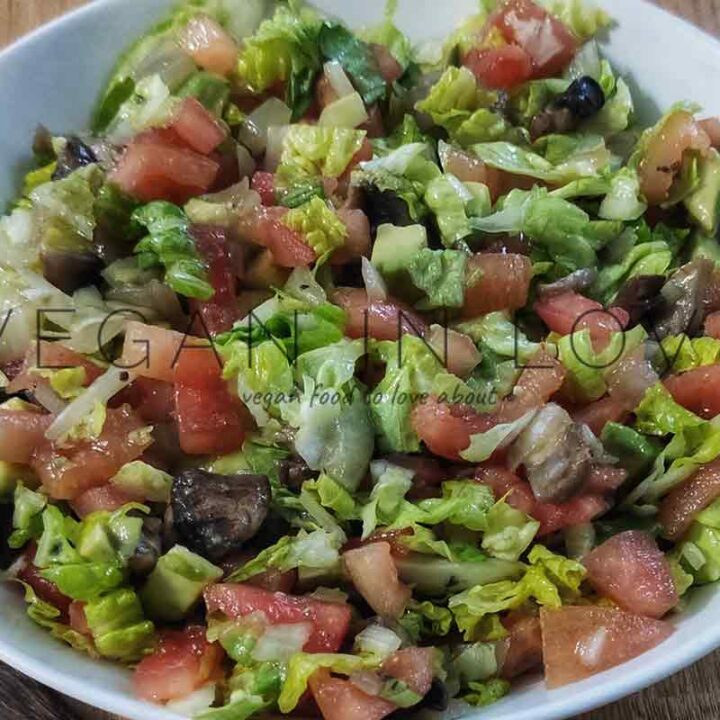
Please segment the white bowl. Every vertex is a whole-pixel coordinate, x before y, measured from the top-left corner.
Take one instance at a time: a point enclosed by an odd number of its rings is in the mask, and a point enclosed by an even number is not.
[[[139,34],[174,4],[174,0],[98,0],[47,26],[0,53],[0,98],[4,99],[0,113],[0,200],[14,198],[20,167],[27,163],[34,129],[39,122],[60,133],[86,127],[89,112],[118,54]],[[715,78],[720,69],[720,45],[694,27],[640,0],[599,0],[618,22],[605,43],[605,50],[619,72],[629,75],[642,115],[649,120],[678,99],[700,102],[708,114],[720,114],[720,94],[715,89]],[[524,684],[499,703],[469,716],[490,720],[551,720],[570,717],[616,700],[671,675],[720,646],[720,594],[711,586],[694,594],[688,610],[676,619],[677,632],[659,647],[633,661],[582,682],[548,692],[541,680]],[[12,586],[0,585],[0,659],[38,681],[86,703],[133,720],[176,720],[180,716],[132,698],[129,673],[111,664],[93,661],[56,642],[27,619],[22,599]],[[397,23],[415,39],[443,37],[477,8],[477,0],[401,0]],[[315,5],[357,26],[381,19],[386,0],[315,0]]]

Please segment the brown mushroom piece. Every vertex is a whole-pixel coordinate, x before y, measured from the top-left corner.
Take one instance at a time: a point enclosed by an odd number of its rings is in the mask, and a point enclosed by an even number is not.
[[[146,517],[143,522],[140,540],[133,554],[128,561],[128,566],[133,575],[144,577],[150,574],[155,567],[159,558],[162,553],[162,519],[155,517]]]
[[[46,280],[66,294],[71,294],[80,288],[99,283],[101,279],[101,272],[104,266],[100,258],[91,252],[66,252],[50,250],[42,254],[43,274]]]
[[[267,517],[271,498],[271,489],[267,476],[247,474],[220,475],[199,469],[189,469],[177,476],[173,482],[170,507],[172,511],[166,516],[172,519],[172,533],[178,542],[211,561],[219,561],[232,552],[240,550],[244,544],[256,535]]]

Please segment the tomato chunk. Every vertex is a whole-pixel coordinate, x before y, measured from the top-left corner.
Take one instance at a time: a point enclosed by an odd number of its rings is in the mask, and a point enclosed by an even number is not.
[[[430,648],[411,647],[397,651],[384,662],[382,668],[383,673],[404,682],[411,690],[423,698],[430,689],[433,680],[434,650]]]
[[[26,464],[30,462],[34,451],[44,440],[44,435],[52,420],[52,416],[30,411],[13,411],[0,409],[0,460],[12,463]]]
[[[133,685],[136,695],[145,700],[158,703],[181,699],[191,694],[219,676],[223,654],[220,647],[207,642],[205,627],[192,626],[182,631],[168,630],[163,631],[156,651],[142,660],[136,668],[133,678]]]
[[[523,255],[487,253],[475,255],[468,260],[468,287],[466,288],[463,309],[463,316],[469,318],[500,310],[516,310],[526,305],[532,273],[532,267],[529,258]]]
[[[596,436],[600,436],[605,425],[609,422],[623,423],[627,419],[631,412],[626,408],[624,403],[617,400],[609,396],[606,396],[584,407],[572,412],[573,419],[577,422],[588,426]]]
[[[205,591],[205,601],[209,613],[219,612],[230,618],[240,618],[258,611],[263,612],[271,624],[288,624],[310,622],[314,628],[311,636],[303,648],[305,652],[326,652],[333,653],[338,651],[348,630],[351,616],[351,608],[347,604],[324,602],[308,598],[288,595],[281,592],[273,592],[245,584],[231,584],[227,583],[210,586]]]
[[[509,632],[508,636],[502,643],[502,650],[501,673],[502,677],[509,680],[536,669],[542,665],[542,636],[539,618],[534,616],[518,614],[508,616],[503,624]]]
[[[396,710],[396,706],[387,700],[366,693],[348,680],[332,677],[328,670],[317,670],[309,680],[309,686],[315,701],[320,709],[324,720],[380,720]]]
[[[227,383],[223,380],[221,364],[212,348],[188,348],[181,353],[175,368],[175,408],[181,448],[185,453],[196,455],[212,454],[219,455],[230,453],[240,448],[245,438],[247,423],[247,415],[239,399],[231,395]]]
[[[288,211],[284,208],[274,207],[263,207],[252,213],[248,213],[242,218],[239,229],[241,235],[251,241],[269,249],[272,253],[275,264],[284,267],[301,267],[309,265],[317,259],[316,253],[305,241],[301,234],[286,226],[282,220]]]
[[[370,543],[358,549],[348,551],[343,554],[343,561],[356,588],[377,614],[388,618],[400,618],[412,594],[410,588],[401,583],[391,553],[391,547],[387,542]]]
[[[510,90],[528,81],[533,75],[534,70],[532,59],[524,49],[515,45],[508,45],[496,48],[473,49],[465,58],[463,64],[470,69],[479,81],[487,88],[501,90]]]
[[[263,206],[276,206],[275,179],[273,173],[262,171],[256,171],[252,178],[251,188],[260,195]]]
[[[542,627],[544,665],[546,684],[551,688],[582,680],[595,674],[626,662],[652,649],[668,638],[675,630],[670,623],[636,615],[623,611],[590,606],[579,607],[568,606],[558,609],[541,608],[540,614]]]
[[[679,540],[690,526],[697,515],[717,499],[720,495],[720,461],[716,461],[702,467],[693,475],[671,491],[661,502],[659,514],[659,519],[666,536],[672,540]]]
[[[624,609],[637,614],[660,618],[676,605],[679,599],[667,560],[650,535],[640,531],[627,531],[612,537],[589,554],[585,559],[584,563],[588,571],[588,579],[599,594],[611,599]]]
[[[141,500],[144,498],[134,498],[123,492],[111,484],[106,484],[86,491],[72,501],[71,506],[75,513],[82,519],[95,512],[102,511],[114,511],[135,500]]]
[[[716,339],[720,339],[720,312],[713,312],[705,319],[704,328],[705,335]]]
[[[204,194],[213,186],[219,170],[219,164],[215,161],[191,150],[165,144],[135,141],[129,145],[109,179],[120,187],[123,191],[141,201],[166,200],[181,205],[185,204],[190,198]]]
[[[225,129],[207,109],[195,98],[185,98],[179,106],[171,123],[170,127],[189,148],[203,155],[209,155],[225,140],[227,133]]]
[[[223,76],[230,75],[235,68],[239,52],[239,48],[231,36],[214,20],[207,16],[197,16],[189,21],[187,25],[181,32],[178,39],[179,44],[193,59],[200,67]]]
[[[183,347],[192,344],[193,339],[181,333],[163,328],[134,321],[127,323],[122,354],[117,366],[130,370],[136,375],[158,381],[172,383],[174,379],[174,368]]]
[[[685,408],[706,419],[711,419],[720,413],[720,365],[710,365],[690,370],[684,373],[667,378],[664,382],[666,388],[677,402]]]
[[[40,599],[48,603],[60,611],[59,622],[66,622],[69,618],[71,599],[63,594],[59,589],[56,584],[42,577],[40,569],[33,563],[37,547],[31,545],[25,552],[22,559],[22,564],[17,574],[17,579],[31,587]]]

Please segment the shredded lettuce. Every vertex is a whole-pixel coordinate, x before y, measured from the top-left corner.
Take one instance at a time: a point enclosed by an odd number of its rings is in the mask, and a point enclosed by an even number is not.
[[[438,250],[422,249],[411,258],[408,270],[413,283],[418,289],[423,291],[426,296],[417,307],[421,309],[429,309],[461,307],[464,301],[467,255],[461,251],[453,250]]]
[[[602,9],[585,0],[539,0],[539,4],[552,14],[557,17],[572,30],[574,34],[582,40],[586,40],[592,37],[611,23],[610,16]]]
[[[716,500],[696,516],[693,523],[681,542],[670,557],[680,564],[681,578],[685,584],[685,574],[690,574],[693,583],[700,584],[715,582],[720,579],[720,501]]]
[[[325,257],[344,245],[348,234],[347,228],[339,218],[322,199],[315,197],[307,203],[289,211],[282,219],[283,224],[301,234],[320,259]]]
[[[7,541],[10,548],[17,549],[24,547],[30,540],[39,538],[43,531],[42,513],[47,505],[48,500],[46,496],[42,494],[29,489],[20,481],[15,488],[14,497],[13,532]]]
[[[503,501],[499,501],[488,511],[482,543],[483,550],[493,557],[516,562],[529,546],[533,540],[540,526],[539,522],[535,521],[524,513],[512,507]]]
[[[685,334],[673,336],[667,336],[661,341],[659,351],[656,356],[655,362],[660,365],[663,372],[683,372],[700,367],[720,363],[720,340],[710,337],[690,338]]]

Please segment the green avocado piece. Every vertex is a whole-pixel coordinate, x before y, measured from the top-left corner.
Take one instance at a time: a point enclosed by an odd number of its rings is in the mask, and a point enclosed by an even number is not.
[[[628,471],[629,478],[638,477],[650,469],[660,451],[656,442],[632,429],[618,423],[610,422],[605,425],[601,437],[605,449],[612,455],[618,458],[621,466]]]
[[[687,209],[691,216],[702,229],[709,233],[713,233],[717,227],[720,210],[720,154],[714,150],[708,157],[699,159],[699,185],[684,201]]]
[[[228,81],[220,75],[204,71],[200,71],[193,74],[177,92],[179,98],[194,97],[210,112],[217,116],[221,115],[226,102],[230,94],[230,89]]]
[[[198,603],[206,586],[211,583],[220,579],[224,574],[222,570],[200,556],[181,546],[175,546],[167,553],[161,557],[142,590],[140,596],[145,611],[151,619],[172,622],[182,620]]]
[[[376,239],[373,248],[371,261],[391,287],[393,296],[405,297],[409,294],[418,295],[409,274],[409,266],[412,259],[422,250],[428,248],[427,232],[425,227],[421,225],[413,225],[402,227],[389,224],[385,224],[378,227]]]

